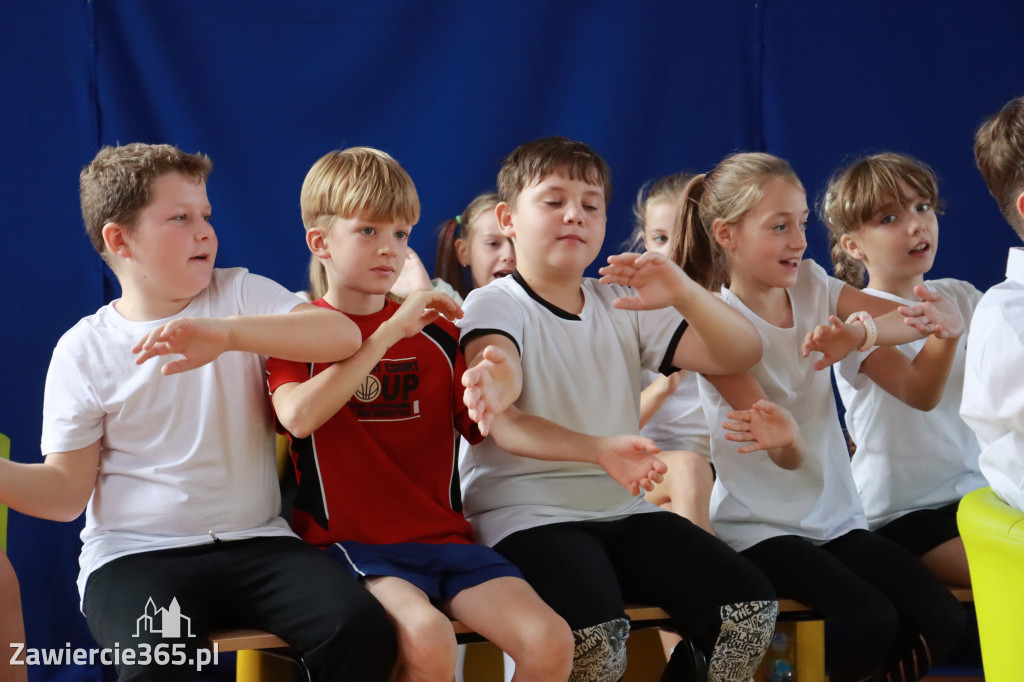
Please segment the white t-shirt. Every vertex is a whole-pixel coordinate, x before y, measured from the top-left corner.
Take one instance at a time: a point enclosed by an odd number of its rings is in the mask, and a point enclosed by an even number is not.
[[[852,463],[854,478],[871,528],[876,529],[911,511],[940,507],[957,501],[965,494],[986,484],[978,466],[979,449],[975,436],[958,414],[962,395],[967,333],[960,339],[941,401],[933,410],[926,412],[912,408],[887,392],[860,371],[862,363],[872,351],[852,353],[834,366],[837,386],[846,409],[845,420],[848,432],[856,447]],[[924,284],[952,302],[968,326],[981,293],[970,283],[953,279],[941,279]],[[922,339],[895,347],[910,359],[916,357],[927,340]],[[918,302],[877,290],[863,289],[867,293],[905,305],[912,305]]]
[[[820,544],[854,530],[868,527],[854,483],[845,440],[841,429],[829,371],[813,369],[816,353],[803,359],[800,347],[806,334],[833,315],[844,283],[831,277],[809,258],[801,263],[796,283],[788,291],[795,323],[791,328],[779,328],[764,321],[729,290],[723,288],[723,299],[747,317],[759,331],[763,344],[762,361],[751,369],[769,399],[789,409],[799,425],[806,448],[805,460],[797,470],[785,470],[775,465],[765,451],[739,455],[739,444],[726,440],[722,424],[731,408],[704,377],[698,378],[707,422],[716,426],[711,430],[712,456],[717,475],[711,502],[711,520],[716,534],[738,551],[745,550],[764,540],[783,535],[796,535]]]
[[[703,413],[696,372],[686,372],[682,378],[676,391],[667,397],[661,407],[648,421],[641,431],[641,435],[652,439],[663,450],[686,450],[696,452],[710,461],[710,439],[709,428]],[[657,379],[660,373],[644,369],[642,376],[643,388],[647,387]]]
[[[979,461],[981,471],[996,494],[1007,503],[1024,512],[1024,249],[1012,248],[1009,254],[1005,281],[988,290],[977,305],[968,338],[963,397],[960,414],[976,435],[981,447]]]
[[[264,371],[265,358],[252,353],[228,352],[198,369],[165,377],[159,371],[173,356],[156,357],[136,366],[131,347],[148,332],[174,318],[142,322],[128,321],[110,304],[82,320],[62,336],[54,350],[46,380],[41,448],[44,454],[77,450],[100,440],[99,476],[86,512],[78,587],[83,596],[88,574],[110,561],[130,554],[213,542],[211,532],[221,539],[292,535],[280,513],[280,494],[274,454],[275,439]],[[235,268],[214,270],[211,284],[174,317],[225,317],[233,315],[286,313],[303,301],[268,279]]]
[[[644,312],[620,310],[612,306],[613,299],[634,293],[626,287],[599,284],[593,279],[583,279],[584,307],[577,317],[539,298],[516,273],[472,291],[466,299],[465,316],[460,320],[463,342],[473,334],[499,333],[513,340],[520,352],[524,386],[515,406],[524,412],[546,418],[569,429],[591,435],[636,434],[639,430],[640,368],[657,368],[671,361],[685,322],[675,309]],[[620,518],[634,513],[660,510],[639,495],[633,496],[597,465],[576,462],[536,460],[503,452],[490,436],[468,450],[460,465],[465,517],[473,524],[478,541],[491,546],[513,532],[546,524],[571,521]]]

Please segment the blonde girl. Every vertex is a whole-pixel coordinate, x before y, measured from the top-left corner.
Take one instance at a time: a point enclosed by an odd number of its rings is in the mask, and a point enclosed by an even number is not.
[[[435,262],[434,276],[452,285],[461,297],[465,298],[472,289],[485,285],[495,279],[512,273],[515,268],[515,252],[511,241],[501,233],[495,212],[499,197],[494,193],[486,193],[478,196],[456,217],[447,221],[441,226]]]
[[[932,338],[864,353],[853,353],[836,365],[836,382],[845,407],[846,428],[857,449],[851,465],[870,528],[913,552],[947,585],[971,586],[966,557],[956,522],[956,509],[963,494],[987,485],[978,465],[979,447],[976,437],[959,415],[963,386],[966,334],[954,345]],[[829,231],[832,259],[837,277],[875,296],[908,306],[920,302],[914,288],[924,285],[953,302],[968,325],[982,292],[967,282],[954,279],[924,280],[932,267],[939,243],[937,214],[941,209],[936,178],[927,164],[902,154],[884,153],[862,158],[839,170],[829,182],[818,212]],[[947,371],[927,373],[914,383],[899,380],[920,353],[937,353],[947,357]]]
[[[709,505],[714,476],[710,464],[710,445],[708,429],[700,402],[696,374],[680,371],[668,376],[645,370],[642,377],[644,389],[641,395],[640,421],[643,435],[655,441],[663,451],[659,455],[669,467],[664,481],[644,496],[653,503],[678,513],[710,533]],[[679,234],[679,217],[689,183],[695,176],[691,173],[676,173],[646,184],[639,190],[634,208],[636,228],[632,241],[638,246],[670,257]]]
[[[702,402],[710,424],[724,423],[729,432],[712,431],[712,455],[718,478],[712,493],[711,518],[716,533],[760,568],[773,583],[779,597],[796,599],[825,614],[835,626],[826,659],[832,682],[867,680],[917,680],[954,645],[963,626],[964,612],[945,586],[917,559],[896,544],[869,531],[856,489],[828,373],[818,371],[858,347],[902,343],[932,333],[942,336],[962,332],[962,321],[948,302],[920,287],[923,303],[895,312],[895,305],[828,276],[821,267],[803,257],[806,247],[805,230],[809,212],[803,185],[786,162],[768,154],[747,153],[728,156],[710,173],[695,179],[681,217],[685,236],[677,247],[690,277],[716,290],[759,329],[763,344],[762,362],[741,375],[700,377]],[[810,355],[815,350],[824,353],[816,362]],[[827,319],[832,325],[814,326]]]

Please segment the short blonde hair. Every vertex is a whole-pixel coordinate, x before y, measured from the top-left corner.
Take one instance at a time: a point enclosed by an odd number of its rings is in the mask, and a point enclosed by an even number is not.
[[[300,206],[303,223],[307,231],[314,228],[326,230],[337,216],[346,219],[359,217],[372,221],[404,222],[411,226],[419,221],[420,205],[415,186],[410,176],[393,157],[382,151],[367,147],[354,147],[330,152],[315,162],[305,177],[300,194]],[[311,291],[314,299],[321,298],[327,291],[326,273],[320,260],[314,253],[310,261],[309,271]]]
[[[500,200],[512,206],[524,189],[554,173],[564,174],[571,180],[577,180],[603,187],[606,208],[611,196],[610,170],[605,160],[586,144],[558,136],[553,136],[532,141],[519,146],[505,158],[498,174],[497,187]]]
[[[828,182],[825,193],[818,203],[817,213],[829,232],[830,250],[836,277],[858,288],[864,287],[865,268],[862,262],[852,257],[842,246],[840,240],[844,234],[856,232],[881,208],[888,203],[895,201],[902,205],[908,202],[900,183],[928,201],[936,213],[941,213],[941,201],[938,195],[938,184],[935,174],[927,164],[910,156],[886,152],[863,157],[836,172]]]
[[[730,278],[724,253],[713,235],[713,224],[717,219],[731,225],[740,222],[746,213],[763,198],[766,187],[773,178],[785,178],[803,192],[803,186],[798,177],[786,161],[767,153],[738,153],[725,157],[711,173],[695,176],[688,188],[688,196],[680,216],[682,238],[676,241],[673,251],[673,260],[680,263],[689,276],[704,287],[714,291],[729,284]]]
[[[1018,97],[1007,103],[1000,111],[986,119],[981,125],[975,135],[974,153],[977,165],[991,194],[995,199],[1000,211],[1020,237],[1024,240],[1024,218],[1020,214],[1016,205],[1017,198],[1024,189],[1024,97]]]
[[[362,217],[368,220],[400,221],[413,226],[419,220],[420,204],[414,183],[408,174],[394,158],[382,151],[367,147],[354,147],[328,153],[315,162],[304,179],[300,195],[300,204],[303,223],[306,229],[325,228],[336,217],[347,219]]]
[[[167,174],[178,173],[197,182],[205,182],[212,171],[212,162],[204,154],[190,154],[168,144],[132,143],[120,146],[104,146],[80,173],[80,198],[81,210],[87,233],[95,249],[108,265],[110,261],[102,233],[103,227],[109,223],[123,224],[129,233],[134,230],[139,214],[153,200],[152,187],[155,180]]]

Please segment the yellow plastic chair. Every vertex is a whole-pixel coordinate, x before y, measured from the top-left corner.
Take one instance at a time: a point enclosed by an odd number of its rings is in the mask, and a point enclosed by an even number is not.
[[[963,498],[958,509],[958,525],[966,549],[974,593],[985,677],[988,682],[1021,682],[1024,678],[1024,580],[1024,514],[1003,502],[989,487],[971,492]]]

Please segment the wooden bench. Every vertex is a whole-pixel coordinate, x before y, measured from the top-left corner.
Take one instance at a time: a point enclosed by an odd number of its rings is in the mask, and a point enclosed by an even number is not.
[[[802,682],[825,682],[824,641],[824,623],[821,614],[795,600],[779,599],[779,622],[796,622],[796,648],[795,677]],[[253,682],[262,679],[261,666],[257,651],[286,658],[298,665],[308,680],[308,673],[301,661],[282,639],[267,632],[251,629],[214,632],[209,639],[209,647],[216,645],[219,652],[238,652],[237,682]],[[667,627],[671,621],[669,615],[659,607],[632,606],[625,610],[631,621],[631,630]],[[482,637],[457,620],[452,622],[459,643],[471,643],[485,641]],[[959,601],[967,603],[974,602],[972,589],[950,588]]]

